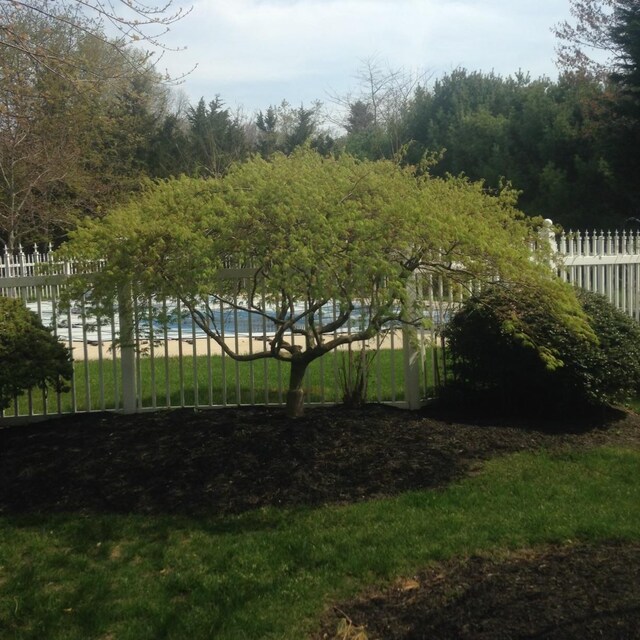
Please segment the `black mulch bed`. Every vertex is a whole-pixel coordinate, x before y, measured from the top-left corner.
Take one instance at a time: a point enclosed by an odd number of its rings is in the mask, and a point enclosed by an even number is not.
[[[622,413],[577,432],[575,425],[530,424],[517,426],[473,425],[430,416],[427,412],[409,412],[373,404],[362,410],[346,410],[340,407],[309,409],[303,419],[285,419],[282,409],[254,408],[164,411],[125,416],[106,413],[80,414],[36,424],[0,429],[0,514],[51,512],[175,514],[230,514],[269,505],[292,506],[344,503],[397,494],[408,490],[443,487],[473,469],[484,459],[508,452],[563,446],[581,446],[615,440],[640,441],[639,417]]]
[[[352,602],[339,605],[325,621],[325,630],[317,635],[316,639],[341,638],[353,640],[363,631],[368,640],[516,640],[537,638],[551,640],[584,640],[597,639],[626,640],[640,638],[640,543],[562,546],[517,554],[500,559],[473,557],[467,560],[444,563],[410,578],[399,581],[385,592],[369,593]]]
[[[440,488],[478,469],[484,459],[516,451],[579,448],[605,444],[640,447],[640,417],[615,411],[574,422],[473,421],[428,410],[413,413],[373,404],[361,410],[328,407],[308,410],[304,419],[290,420],[277,408],[165,411],[127,416],[106,413],[82,414],[31,425],[0,428],[0,516],[72,512],[81,514],[116,513],[218,515],[237,513],[265,506],[308,506],[359,501],[417,489]],[[372,594],[341,606],[318,637],[332,638],[340,615],[352,620],[351,635],[334,636],[355,639],[358,626],[366,624],[368,640],[375,638],[640,638],[640,545],[609,545],[546,550],[541,556],[513,556],[502,561],[474,558],[460,564],[450,563],[420,575],[383,594]]]

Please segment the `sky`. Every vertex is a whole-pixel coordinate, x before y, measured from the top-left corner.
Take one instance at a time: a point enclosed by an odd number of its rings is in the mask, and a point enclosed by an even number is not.
[[[168,47],[187,47],[180,51],[167,51],[157,67],[175,77],[192,69],[180,87],[193,104],[203,96],[207,102],[219,94],[226,106],[251,114],[286,101],[295,107],[318,100],[330,106],[333,96],[357,96],[361,87],[357,76],[371,60],[380,70],[401,71],[433,80],[460,67],[507,76],[521,70],[536,78],[543,75],[557,79],[554,49],[557,43],[550,27],[564,19],[569,19],[569,0],[191,0],[191,13],[172,26],[163,41]]]

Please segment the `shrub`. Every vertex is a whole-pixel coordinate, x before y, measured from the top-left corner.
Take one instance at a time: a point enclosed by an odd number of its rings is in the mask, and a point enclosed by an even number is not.
[[[504,410],[543,413],[564,408],[568,410],[625,401],[637,393],[640,386],[640,326],[598,294],[575,291],[597,339],[592,341],[575,334],[551,312],[551,306],[543,295],[523,287],[493,286],[484,292],[467,300],[445,330],[453,360],[454,381],[450,390],[455,397],[497,405]],[[527,333],[518,330],[522,325],[527,327]]]
[[[6,409],[15,397],[24,391],[36,387],[46,390],[50,387],[57,391],[66,390],[65,382],[72,377],[72,367],[69,350],[63,345],[44,327],[36,314],[27,309],[21,300],[0,297],[0,409]]]
[[[341,358],[339,372],[339,381],[342,392],[342,401],[344,405],[350,408],[357,408],[366,405],[369,379],[371,370],[371,364],[377,353],[375,350],[367,350],[364,346],[358,350],[350,348],[346,351],[341,352]]]
[[[598,384],[605,402],[626,402],[640,393],[640,325],[634,320],[611,304],[604,296],[586,291],[578,291],[578,297],[599,340],[600,365],[598,371]]]

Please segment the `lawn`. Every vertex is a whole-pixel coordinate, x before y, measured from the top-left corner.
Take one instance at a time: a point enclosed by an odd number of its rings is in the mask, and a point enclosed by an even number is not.
[[[302,421],[287,421],[276,409],[161,412],[128,417],[105,415],[67,417],[47,424],[0,429],[0,637],[26,639],[301,638],[320,633],[321,625],[334,625],[332,606],[374,586],[380,587],[436,563],[480,553],[493,555],[552,544],[562,546],[616,540],[619,544],[640,542],[640,455],[637,417],[619,417],[596,429],[576,430],[576,424],[558,433],[522,426],[453,424],[422,414],[371,406],[362,412],[326,408],[312,409]]]

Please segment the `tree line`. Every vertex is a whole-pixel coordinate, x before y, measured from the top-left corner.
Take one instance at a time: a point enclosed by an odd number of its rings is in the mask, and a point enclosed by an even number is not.
[[[549,217],[568,228],[625,226],[640,218],[640,69],[640,7],[631,0],[570,1],[578,26],[558,25],[560,78],[534,78],[522,71],[508,77],[461,68],[431,82],[400,71],[384,70],[371,60],[362,66],[359,88],[354,95],[334,97],[334,116],[327,115],[322,104],[293,106],[284,101],[251,115],[230,109],[218,94],[191,105],[157,69],[152,57],[131,46],[131,41],[107,38],[100,23],[64,2],[56,11],[44,0],[35,0],[28,4],[48,11],[26,11],[23,3],[0,3],[0,239],[7,246],[51,240],[59,243],[81,218],[96,218],[140,189],[146,180],[180,176],[224,176],[232,166],[257,155],[267,158],[278,152],[288,155],[304,144],[324,155],[347,153],[363,160],[389,159],[419,166],[434,176],[463,175],[482,181],[490,193],[508,182],[520,193],[519,207],[528,214]],[[585,33],[580,24],[589,26],[587,46],[604,48],[611,57],[598,68],[584,51]]]

